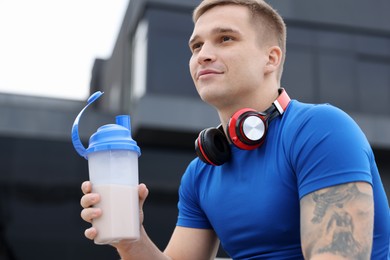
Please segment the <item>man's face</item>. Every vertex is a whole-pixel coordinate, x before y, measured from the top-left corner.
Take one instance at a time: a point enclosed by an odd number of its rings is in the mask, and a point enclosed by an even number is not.
[[[239,103],[248,98],[252,98],[261,86],[264,77],[263,72],[268,57],[266,49],[259,41],[258,33],[251,24],[250,13],[246,7],[233,5],[216,6],[209,10],[199,17],[195,25],[193,33],[190,39],[189,44],[192,54],[189,65],[190,67],[190,72],[200,97],[206,102],[220,109],[226,106],[230,106]]]

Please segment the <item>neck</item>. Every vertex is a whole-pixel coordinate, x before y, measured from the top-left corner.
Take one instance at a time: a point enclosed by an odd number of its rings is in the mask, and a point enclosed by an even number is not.
[[[229,120],[234,113],[241,109],[245,108],[249,108],[253,109],[257,111],[264,111],[269,108],[272,104],[277,98],[279,94],[278,93],[278,88],[272,88],[267,91],[263,91],[257,95],[252,96],[251,98],[245,99],[240,99],[244,102],[238,102],[226,106],[221,108],[216,108],[219,116],[220,120],[225,132],[226,131],[226,127]]]

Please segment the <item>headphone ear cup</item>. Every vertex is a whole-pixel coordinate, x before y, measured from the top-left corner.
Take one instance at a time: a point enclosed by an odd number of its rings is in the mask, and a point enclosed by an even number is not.
[[[227,126],[227,135],[230,141],[237,147],[244,150],[252,150],[257,148],[264,142],[264,138],[266,134],[267,127],[267,123],[261,116],[261,114],[252,109],[245,108],[236,112],[230,119]]]
[[[208,128],[201,131],[198,137],[195,142],[195,150],[199,158],[205,163],[217,166],[221,165],[230,160],[231,154],[230,147],[228,142],[223,132],[216,128]]]

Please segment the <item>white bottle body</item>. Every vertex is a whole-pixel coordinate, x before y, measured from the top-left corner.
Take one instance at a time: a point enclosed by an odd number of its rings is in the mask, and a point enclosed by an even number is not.
[[[139,207],[138,184],[138,156],[137,152],[129,150],[107,150],[103,151],[93,152],[88,154],[89,175],[92,186],[92,192],[100,194],[101,200],[95,207],[101,208],[102,212],[102,216],[93,220],[92,226],[97,229],[97,235],[94,241],[97,244],[109,244],[118,242],[122,240],[134,240],[139,239],[140,233]]]

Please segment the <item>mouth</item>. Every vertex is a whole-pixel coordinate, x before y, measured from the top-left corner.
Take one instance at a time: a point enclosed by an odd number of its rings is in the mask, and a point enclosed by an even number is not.
[[[210,69],[203,69],[205,70],[201,70],[197,72],[196,77],[197,79],[201,79],[199,78],[209,75],[215,75],[222,74],[222,72],[216,70]]]

